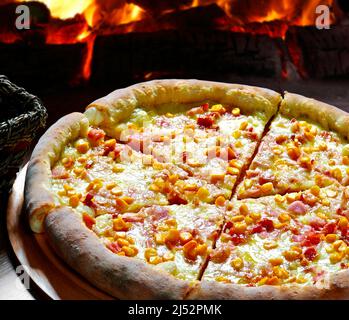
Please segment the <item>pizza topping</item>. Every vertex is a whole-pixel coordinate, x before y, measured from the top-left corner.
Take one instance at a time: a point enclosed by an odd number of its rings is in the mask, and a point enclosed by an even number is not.
[[[89,229],[92,229],[93,225],[95,225],[96,222],[95,219],[86,213],[83,213],[82,217],[85,224]]]
[[[307,207],[305,206],[303,202],[299,201],[294,201],[290,206],[289,204],[288,211],[294,214],[300,215],[304,215],[307,211]]]

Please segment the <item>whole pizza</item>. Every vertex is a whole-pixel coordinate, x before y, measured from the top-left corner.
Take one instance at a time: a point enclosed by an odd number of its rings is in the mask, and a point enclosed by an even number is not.
[[[112,93],[90,104],[84,113],[72,113],[62,118],[42,136],[31,157],[26,177],[25,198],[31,229],[38,233],[45,232],[49,243],[63,260],[96,287],[118,298],[129,299],[312,299],[349,298],[349,114],[334,107],[296,94],[286,93],[282,96],[274,91],[248,86],[193,80],[160,80],[138,84]]]

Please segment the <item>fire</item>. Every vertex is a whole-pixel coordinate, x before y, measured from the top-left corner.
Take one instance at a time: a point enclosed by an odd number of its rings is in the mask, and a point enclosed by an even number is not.
[[[45,26],[46,42],[50,44],[73,44],[79,42],[86,43],[86,52],[82,68],[82,78],[89,79],[91,72],[91,64],[93,56],[94,40],[99,34],[110,34],[125,33],[135,31],[146,32],[157,31],[163,29],[178,29],[177,20],[173,19],[167,23],[167,14],[175,15],[180,11],[185,11],[214,4],[223,11],[224,18],[217,18],[212,25],[218,29],[229,30],[235,32],[246,32],[256,34],[266,34],[270,36],[285,39],[289,26],[307,26],[315,24],[316,16],[316,9],[319,4],[332,7],[335,0],[216,0],[175,0],[171,1],[139,0],[36,0],[47,6],[51,14],[51,21]],[[10,43],[21,40],[21,35],[16,33],[0,34],[0,42]],[[34,0],[11,0],[15,2],[29,2]],[[334,16],[331,23],[335,22]]]
[[[73,0],[75,1],[69,0],[36,0],[45,4],[50,10],[52,17],[63,19],[73,18],[76,14],[80,14],[84,12],[90,5],[94,3],[94,0]],[[17,2],[29,2],[33,0],[17,0]]]

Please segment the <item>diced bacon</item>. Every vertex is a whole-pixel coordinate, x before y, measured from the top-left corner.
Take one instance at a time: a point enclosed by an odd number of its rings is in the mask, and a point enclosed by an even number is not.
[[[94,202],[92,201],[94,197],[94,195],[90,193],[87,193],[83,202],[86,206],[93,207],[95,206]]]
[[[82,217],[85,224],[89,229],[93,229],[92,228],[95,223],[95,219],[87,214],[85,212]]]
[[[95,144],[99,141],[105,138],[105,132],[101,129],[97,129],[93,128],[89,130],[88,135],[87,135],[89,140]]]
[[[94,162],[94,161],[90,159],[86,161],[85,168],[89,169],[90,168],[93,166]]]
[[[299,201],[294,201],[290,206],[289,204],[288,211],[298,215],[303,215],[307,212],[307,208],[303,202]]]
[[[198,117],[197,121],[198,125],[207,128],[209,128],[213,126],[215,119],[216,118],[212,115],[205,115],[207,116]]]
[[[107,248],[110,250],[114,253],[117,253],[121,251],[121,247],[116,243],[118,242],[114,242],[109,244],[108,243]]]
[[[244,243],[246,240],[246,238],[244,234],[233,234],[231,237],[231,241],[232,241],[234,245],[238,245]]]
[[[65,179],[69,178],[69,174],[64,167],[58,166],[53,169],[52,170],[52,177],[58,179]]]
[[[271,232],[275,229],[274,228],[273,221],[269,219],[264,219],[260,221],[260,224],[266,231]]]
[[[304,255],[307,260],[312,261],[316,258],[317,254],[317,252],[315,248],[314,247],[310,247],[308,248],[304,251]]]
[[[173,190],[168,194],[168,198],[169,204],[187,204],[187,200],[183,199],[180,193],[174,190]]]
[[[320,243],[321,238],[319,233],[311,232],[310,233],[306,235],[305,239],[302,241],[301,245],[303,246],[310,247],[316,245]]]
[[[318,217],[313,217],[309,222],[309,224],[313,229],[317,231],[322,229],[326,223],[324,220]]]
[[[327,223],[323,228],[323,233],[326,234],[330,234],[335,233],[335,232],[337,228],[337,227],[336,223],[332,222],[331,223]]]

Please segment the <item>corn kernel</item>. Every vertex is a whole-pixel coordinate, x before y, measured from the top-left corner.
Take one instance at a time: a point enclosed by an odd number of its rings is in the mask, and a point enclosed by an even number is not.
[[[155,243],[159,245],[163,245],[165,242],[165,234],[161,233],[156,233],[155,236]]]
[[[244,267],[244,263],[243,261],[240,257],[238,257],[234,258],[231,262],[231,266],[237,271],[239,271]]]
[[[166,252],[162,257],[164,261],[173,261],[175,257],[173,253],[171,252]]]
[[[187,184],[184,186],[184,190],[187,191],[197,191],[199,187],[197,185],[193,184]]]
[[[200,244],[196,247],[196,251],[197,255],[201,256],[205,256],[208,250],[207,244],[203,243],[205,244]]]
[[[348,144],[344,146],[342,150],[342,155],[345,156],[349,156],[349,144]]]
[[[264,193],[268,193],[272,192],[274,188],[272,183],[270,182],[268,182],[262,185],[261,186],[261,191]]]
[[[120,187],[116,186],[112,188],[110,192],[111,192],[112,195],[117,196],[123,195],[121,194],[123,193]]]
[[[269,263],[273,266],[278,266],[282,264],[283,263],[283,259],[280,257],[276,258],[273,258],[269,259]]]
[[[213,105],[210,109],[211,112],[217,112],[222,114],[226,112],[226,110],[223,106],[222,104],[217,104]]]
[[[226,199],[225,198],[224,196],[218,196],[215,201],[215,204],[218,206],[224,206],[225,204]]]
[[[335,264],[341,261],[343,257],[344,256],[340,253],[337,252],[330,254],[329,257],[331,263],[334,264]]]
[[[144,252],[144,257],[148,260],[151,258],[149,257],[153,257],[157,256],[157,250],[153,248],[147,248]]]
[[[294,261],[297,260],[300,256],[302,254],[294,250],[288,250],[283,253],[283,256],[287,259],[285,260],[292,262],[290,261]]]
[[[196,250],[197,244],[198,243],[194,240],[192,240],[188,242],[183,246],[183,252],[185,257],[190,260],[196,260],[197,254]]]
[[[290,147],[287,149],[287,153],[290,158],[294,160],[297,160],[300,156],[301,152],[299,148],[297,147]]]
[[[327,234],[325,238],[326,242],[331,243],[335,242],[337,239],[337,235],[335,234]]]
[[[240,125],[239,129],[241,130],[245,130],[248,126],[248,122],[247,121],[243,121]]]
[[[235,116],[239,116],[240,114],[240,109],[238,108],[233,108],[232,110],[232,114]]]
[[[153,265],[156,265],[163,262],[162,258],[158,256],[154,256],[150,257],[148,262]]]
[[[137,255],[138,253],[138,249],[134,246],[124,246],[120,249],[124,252],[125,252],[125,255],[129,257],[133,257]]]
[[[207,199],[209,196],[209,191],[204,187],[200,187],[197,192],[197,195],[200,200],[203,201],[207,200]]]
[[[183,245],[188,242],[192,240],[193,238],[192,234],[189,232],[184,231],[180,232],[179,238],[182,245]]]
[[[212,184],[213,182],[214,184],[221,181],[224,181],[225,175],[226,174],[211,174],[210,179]]]
[[[313,185],[310,189],[310,192],[315,196],[319,196],[320,192],[320,187],[316,185],[314,187]]]
[[[129,204],[123,199],[119,198],[116,198],[115,200],[117,208],[122,212],[123,212],[127,209]]]
[[[242,234],[247,230],[247,226],[245,222],[244,221],[242,222],[238,222],[234,223],[234,231],[239,234]]]
[[[281,203],[285,201],[285,196],[283,196],[279,194],[278,194],[276,195],[275,196],[275,201],[279,203]]]
[[[264,249],[269,250],[274,249],[278,247],[278,244],[276,242],[270,241],[268,241],[263,244]]]
[[[278,217],[279,221],[282,222],[287,222],[291,220],[291,217],[286,213],[281,213]]]
[[[115,173],[119,173],[124,171],[124,167],[123,167],[119,165],[115,165],[112,167],[112,171]]]
[[[110,139],[104,142],[104,146],[112,149],[116,146],[116,140],[114,139]]]
[[[231,219],[231,221],[236,222],[240,222],[245,220],[245,216],[243,215],[236,215],[238,216],[233,216]]]
[[[331,174],[333,178],[338,179],[336,180],[341,181],[343,177],[341,170],[339,168],[335,168],[331,170]]]
[[[273,268],[273,272],[277,278],[278,277],[280,279],[287,279],[289,276],[289,274],[287,270],[278,266],[274,266]]]
[[[239,169],[238,169],[234,167],[228,167],[227,169],[227,173],[231,175],[239,175],[240,172]]]
[[[117,217],[119,218],[113,219],[113,229],[116,231],[128,231],[130,229],[131,225],[130,223],[126,223],[121,217]]]
[[[345,165],[349,165],[349,156],[343,156],[342,161],[343,164]]]
[[[239,130],[235,130],[232,135],[235,139],[239,139],[241,136],[241,131]]]
[[[242,204],[241,204],[239,208],[239,212],[243,215],[247,215],[249,214],[249,210],[248,206],[244,203]]]
[[[165,240],[166,242],[175,243],[180,240],[180,234],[178,230],[176,229],[170,229],[167,234],[165,238]]]
[[[250,216],[246,216],[245,219],[246,224],[248,225],[252,225],[254,222],[254,221]]]
[[[117,244],[121,246],[121,247],[126,246],[128,246],[130,244],[128,240],[122,238],[118,238],[117,240]]]
[[[344,228],[348,226],[349,222],[347,218],[345,217],[341,217],[338,222],[338,226],[341,228]]]
[[[259,221],[261,218],[261,213],[257,212],[251,212],[249,216],[255,221]]]
[[[89,145],[88,141],[85,141],[81,139],[82,140],[78,140],[75,144],[75,147],[79,153],[84,154],[89,150]]]
[[[247,179],[244,181],[244,185],[246,189],[247,189],[251,188],[253,184],[253,180],[249,179]]]
[[[78,195],[72,195],[69,200],[69,203],[71,207],[76,208],[79,204],[80,200]]]

